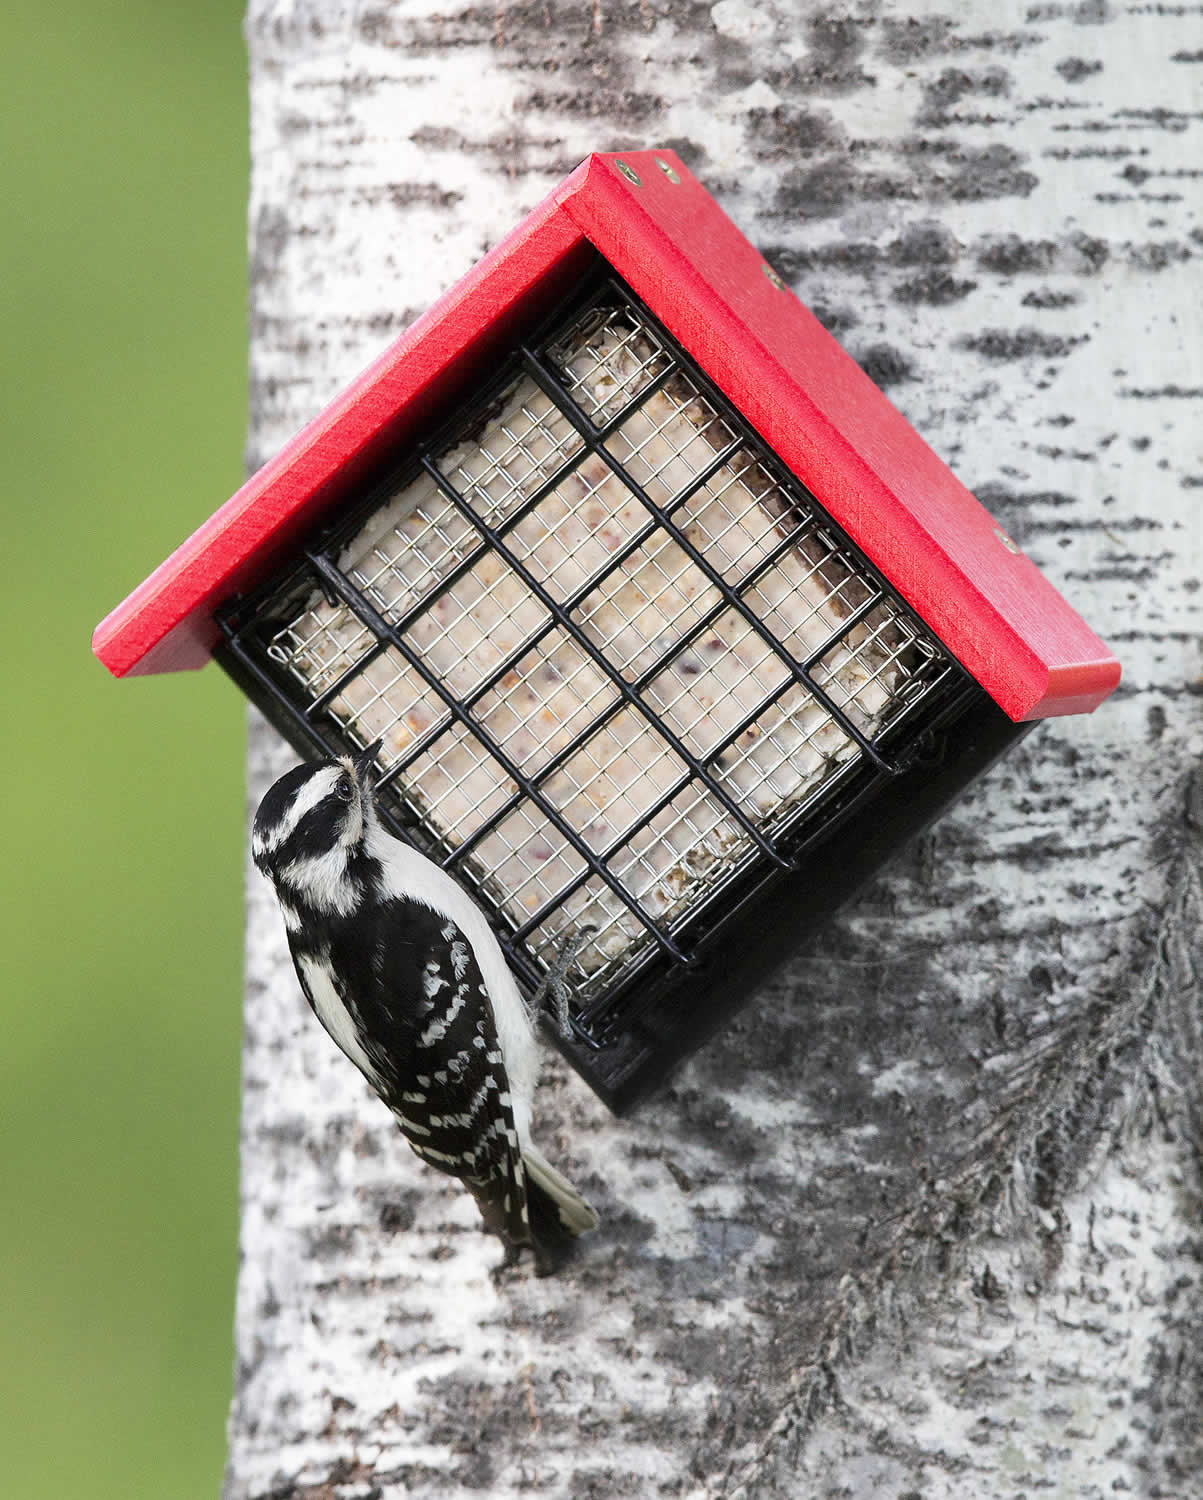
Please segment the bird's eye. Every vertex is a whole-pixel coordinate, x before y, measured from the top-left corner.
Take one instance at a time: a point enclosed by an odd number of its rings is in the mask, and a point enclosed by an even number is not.
[[[351,802],[353,795],[353,788],[351,778],[343,774],[336,783],[334,790],[336,797],[343,802]]]

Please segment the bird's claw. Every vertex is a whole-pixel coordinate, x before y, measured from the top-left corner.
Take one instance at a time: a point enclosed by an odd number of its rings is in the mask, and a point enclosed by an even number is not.
[[[549,996],[551,1000],[551,1014],[560,1038],[570,1039],[572,1032],[569,1016],[569,992],[565,977],[582,946],[597,931],[596,927],[587,924],[573,930],[565,940],[529,1003],[529,1013],[532,1023],[537,1025],[539,1019],[548,1015],[545,1004]]]

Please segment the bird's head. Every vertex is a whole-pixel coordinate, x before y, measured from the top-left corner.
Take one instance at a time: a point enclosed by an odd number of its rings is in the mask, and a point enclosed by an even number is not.
[[[289,888],[319,906],[341,906],[340,889],[345,885],[348,870],[375,820],[371,773],[380,741],[352,757],[304,763],[287,772],[265,794],[256,812],[252,835],[252,856],[257,867],[281,889]]]

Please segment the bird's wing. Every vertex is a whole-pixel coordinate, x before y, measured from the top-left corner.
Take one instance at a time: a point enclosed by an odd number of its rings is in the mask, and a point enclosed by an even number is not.
[[[372,1039],[366,1048],[375,1074],[367,1075],[391,1109],[413,1150],[433,1167],[461,1178],[476,1197],[487,1226],[513,1245],[531,1242],[524,1169],[514,1121],[509,1083],[489,996],[470,941],[451,918],[406,898],[381,901],[368,943],[361,929],[353,952],[333,952],[340,990],[362,1036]]]

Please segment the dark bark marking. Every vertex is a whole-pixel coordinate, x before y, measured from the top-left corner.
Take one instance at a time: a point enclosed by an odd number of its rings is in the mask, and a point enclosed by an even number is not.
[[[1007,98],[1011,91],[1011,77],[1005,69],[996,65],[977,71],[960,68],[946,68],[934,79],[923,85],[923,100],[916,123],[942,128],[952,122],[951,107],[966,98],[976,96],[997,99]]]
[[[832,307],[821,301],[811,301],[810,310],[829,333],[838,337],[856,327],[860,321],[859,316],[849,307]]]
[[[1056,71],[1067,83],[1076,83],[1102,71],[1103,65],[1099,60],[1087,60],[1076,57],[1068,57],[1056,64]]]
[[[1022,328],[1017,330],[987,329],[978,334],[965,336],[958,341],[959,345],[992,361],[1005,362],[1031,358],[1054,359],[1064,358],[1077,346],[1088,341],[1090,335],[1068,336],[1049,334],[1034,328]]]
[[[811,155],[822,149],[833,149],[847,144],[847,132],[837,124],[830,112],[817,110],[811,107],[783,103],[771,109],[754,109],[749,112],[748,119],[755,158],[762,161],[793,160],[800,155]]]
[[[1154,400],[1167,399],[1179,399],[1194,400],[1203,399],[1203,387],[1182,387],[1173,382],[1160,387],[1144,388],[1134,387],[1120,388],[1117,393],[1120,397],[1132,399]]]
[[[922,276],[909,279],[896,286],[892,295],[900,302],[911,304],[923,303],[938,306],[946,305],[963,299],[976,289],[978,283],[973,280],[956,278],[943,271],[932,271]]]
[[[882,343],[873,345],[859,354],[852,352],[863,370],[880,388],[885,389],[917,378],[915,366],[908,356],[890,345]]]
[[[1106,0],[1079,0],[1075,3],[1061,3],[1057,0],[1051,2],[1034,5],[1027,10],[1024,21],[1030,24],[1065,19],[1080,25],[1096,25],[1114,19],[1114,12]]]
[[[889,172],[860,167],[843,154],[785,174],[774,200],[774,212],[789,218],[831,218],[853,203],[909,201],[966,202],[1008,197],[1028,197],[1039,180],[1024,164],[1025,158],[1011,147],[998,143],[980,147],[944,141],[935,143],[923,152],[901,146],[891,153],[902,159],[897,169]]]
[[[963,248],[954,234],[944,226],[934,222],[921,222],[908,226],[888,248],[888,256],[891,262],[903,266],[948,266],[959,260]]]
[[[618,85],[598,85],[585,91],[575,89],[531,91],[517,106],[522,111],[560,114],[568,118],[579,117],[609,121],[622,120],[630,128],[661,116],[665,109],[665,98],[652,92],[631,90]]]
[[[1047,287],[1043,287],[1026,293],[1020,305],[1045,310],[1054,310],[1077,304],[1081,300],[1076,293],[1065,291],[1057,291]]]
[[[902,65],[945,52],[950,49],[955,21],[949,16],[922,18],[908,16],[904,18],[883,18],[881,35],[878,40],[877,51],[885,60]]]

